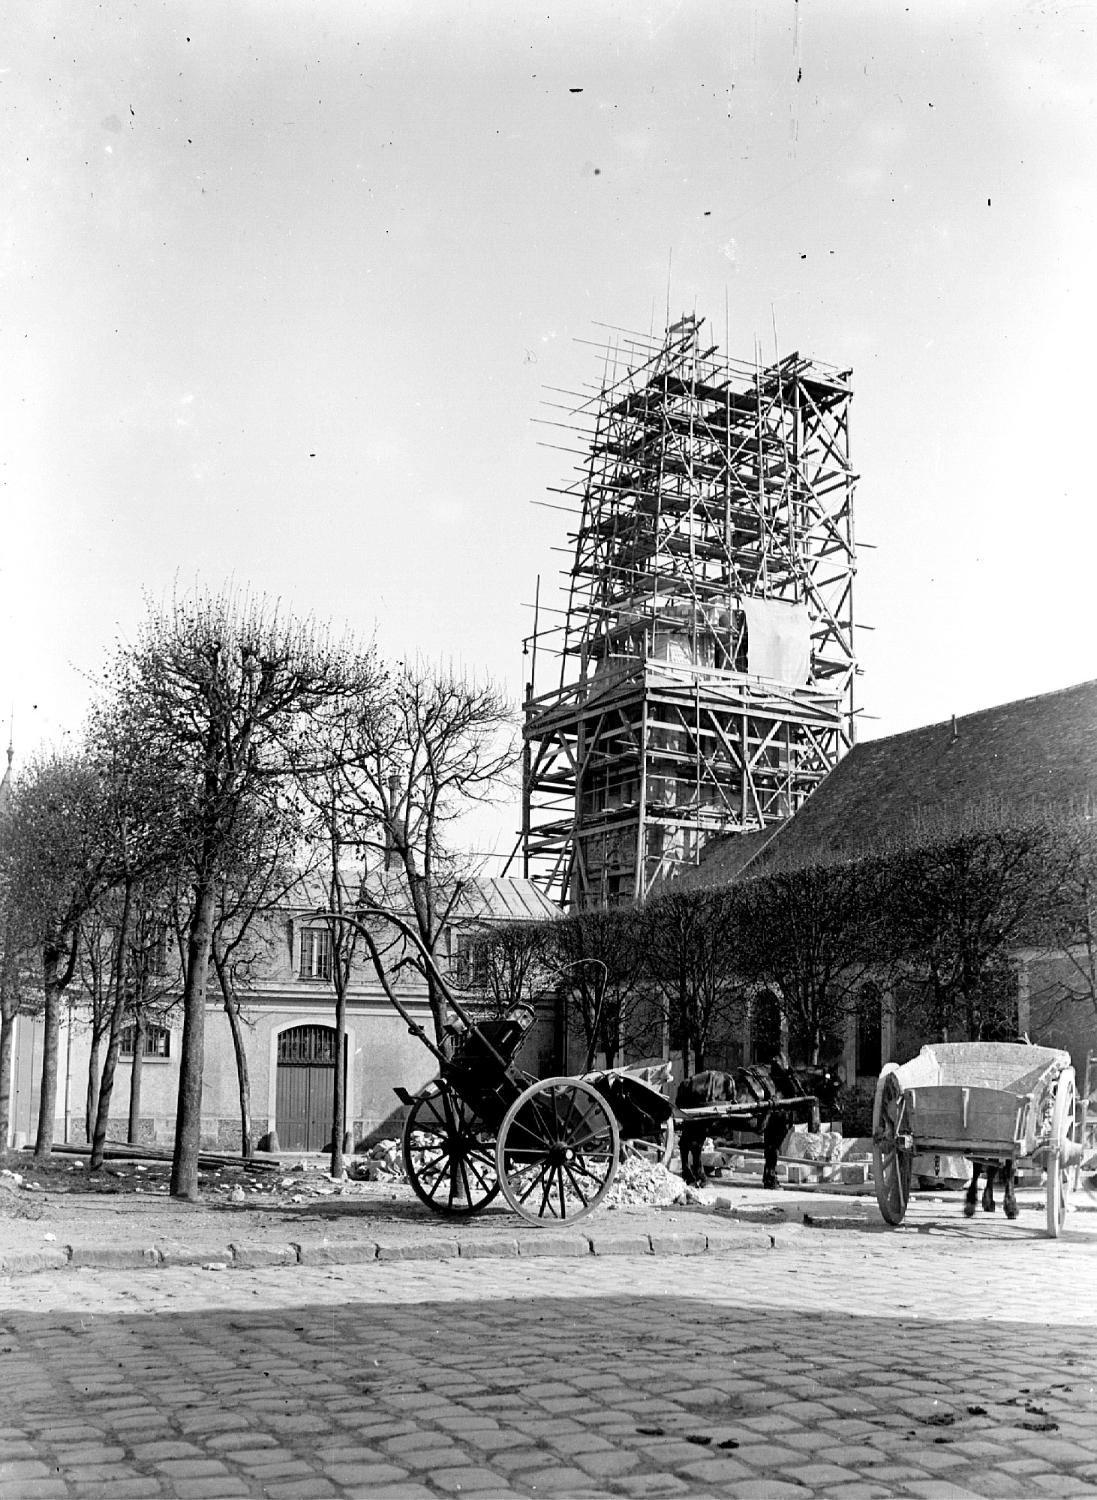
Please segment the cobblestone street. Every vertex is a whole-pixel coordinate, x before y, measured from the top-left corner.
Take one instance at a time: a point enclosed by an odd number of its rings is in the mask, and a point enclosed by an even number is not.
[[[71,1270],[0,1282],[2,1497],[266,1497],[588,1496],[880,1496],[1097,1494],[1097,1249],[1089,1235],[1047,1241],[1032,1227],[948,1220],[888,1234],[819,1229],[769,1253],[418,1261],[226,1271],[173,1267],[150,1271]]]

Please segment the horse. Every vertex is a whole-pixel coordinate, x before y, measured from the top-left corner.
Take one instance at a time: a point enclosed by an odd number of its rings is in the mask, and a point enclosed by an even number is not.
[[[1003,1208],[1007,1218],[1011,1220],[1018,1218],[1019,1209],[1014,1190],[1014,1163],[1011,1157],[1005,1160],[993,1159],[973,1159],[972,1179],[966,1190],[963,1211],[966,1218],[975,1216],[978,1183],[981,1172],[985,1177],[985,1184],[981,1202],[983,1212],[995,1213],[994,1187],[995,1177],[999,1176],[1003,1185]]]
[[[762,1186],[767,1189],[777,1189],[777,1162],[781,1145],[794,1123],[805,1122],[817,1130],[821,1105],[831,1113],[837,1106],[841,1082],[825,1068],[805,1067],[794,1071],[776,1060],[768,1065],[750,1065],[732,1074],[708,1069],[682,1081],[675,1096],[678,1109],[702,1108],[722,1103],[757,1105],[764,1154]],[[704,1141],[714,1124],[720,1124],[718,1115],[709,1120],[687,1120],[682,1124],[679,1136],[683,1179],[690,1185],[703,1185],[705,1178],[701,1158]],[[782,1106],[781,1101],[794,1099],[809,1101]]]

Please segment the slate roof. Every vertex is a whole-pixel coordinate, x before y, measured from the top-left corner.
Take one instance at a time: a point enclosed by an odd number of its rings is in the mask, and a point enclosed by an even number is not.
[[[1062,810],[1097,806],[1097,680],[856,745],[822,782],[798,813],[760,840],[757,835],[731,835],[710,845],[694,878],[703,885],[727,884],[747,869],[751,875],[777,865],[786,868],[842,859],[885,848],[908,835],[921,821],[960,822],[981,812],[1029,815],[1047,808]],[[745,851],[735,846],[754,840]]]

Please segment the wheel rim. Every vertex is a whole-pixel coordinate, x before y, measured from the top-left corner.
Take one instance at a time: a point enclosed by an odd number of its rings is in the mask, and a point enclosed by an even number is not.
[[[409,1182],[420,1200],[438,1213],[465,1216],[482,1210],[500,1192],[495,1164],[493,1138],[475,1112],[446,1086],[440,1084],[416,1098],[404,1127],[403,1160]]]
[[[874,1104],[873,1137],[874,1178],[877,1200],[885,1221],[894,1226],[902,1223],[909,1199],[911,1170],[913,1151],[904,1141],[908,1127],[905,1095],[894,1071],[888,1071],[880,1077]]]
[[[574,1221],[592,1212],[607,1194],[617,1169],[619,1148],[618,1130],[612,1112],[593,1088],[575,1079],[550,1079],[531,1086],[510,1108],[500,1129],[495,1164],[504,1195],[513,1210],[532,1222]]]

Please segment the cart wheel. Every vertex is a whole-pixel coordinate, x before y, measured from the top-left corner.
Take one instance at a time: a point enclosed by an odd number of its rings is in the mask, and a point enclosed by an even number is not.
[[[438,1079],[416,1097],[405,1122],[402,1140],[403,1163],[410,1184],[421,1201],[438,1213],[465,1217],[483,1209],[497,1196],[500,1186],[495,1166],[493,1135],[481,1119],[447,1084]]]
[[[873,1156],[875,1191],[882,1216],[889,1225],[897,1226],[903,1222],[909,1197],[913,1144],[907,1125],[905,1100],[896,1065],[890,1062],[883,1069],[878,1080],[873,1107]]]
[[[1069,1149],[1074,1137],[1076,1087],[1074,1069],[1066,1066],[1057,1079],[1053,1108],[1050,1141],[1046,1167],[1046,1194],[1047,1234],[1053,1238],[1059,1237],[1063,1227],[1068,1201],[1073,1165],[1073,1154]]]
[[[596,1208],[610,1188],[617,1169],[620,1145],[617,1123],[612,1111],[592,1086],[575,1078],[559,1077],[536,1081],[509,1107],[498,1132],[495,1165],[504,1196],[513,1210],[531,1222],[578,1220]]]
[[[647,1137],[631,1137],[621,1141],[621,1151],[622,1159],[631,1156],[651,1163],[668,1167],[673,1156],[676,1142],[676,1132],[673,1118],[669,1118]]]

